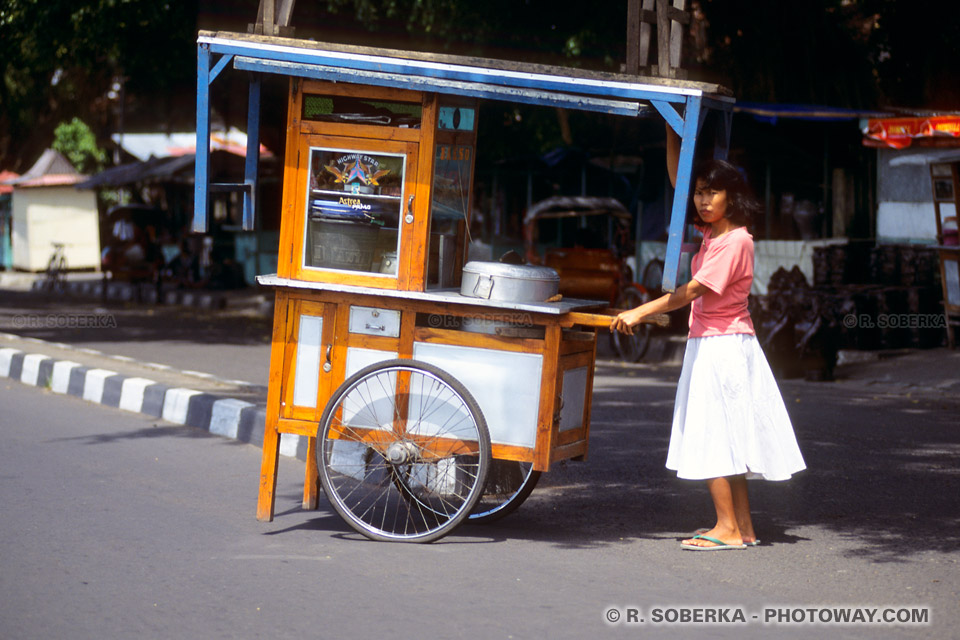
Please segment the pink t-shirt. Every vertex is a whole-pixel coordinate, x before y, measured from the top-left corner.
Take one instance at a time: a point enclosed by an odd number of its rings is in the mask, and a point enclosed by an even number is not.
[[[689,324],[689,337],[693,338],[729,334],[755,334],[748,308],[748,298],[753,278],[754,260],[753,239],[745,227],[738,227],[714,239],[710,239],[710,229],[706,232],[701,248],[692,260],[691,270],[694,279],[706,287],[709,291],[692,302]]]

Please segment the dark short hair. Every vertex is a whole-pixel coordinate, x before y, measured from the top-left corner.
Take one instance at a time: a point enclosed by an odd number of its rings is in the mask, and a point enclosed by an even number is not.
[[[695,167],[693,175],[694,180],[691,186],[695,189],[697,181],[703,181],[708,188],[727,191],[727,210],[725,217],[731,220],[736,225],[749,227],[753,218],[762,213],[763,209],[761,204],[753,195],[740,169],[734,165],[724,160],[710,159],[699,164]],[[701,218],[691,199],[688,220],[693,224],[700,227],[708,226]]]

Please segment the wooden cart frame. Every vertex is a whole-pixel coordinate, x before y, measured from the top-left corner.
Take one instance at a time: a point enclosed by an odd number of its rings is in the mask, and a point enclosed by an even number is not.
[[[452,234],[454,249],[439,258],[432,228],[436,215],[437,164],[449,148],[468,155],[470,173],[464,201],[469,204],[476,133],[475,104],[478,99],[492,99],[637,117],[659,114],[681,138],[676,195],[672,206],[663,288],[673,291],[682,250],[686,204],[697,137],[709,112],[719,113],[715,156],[724,157],[729,143],[732,101],[719,86],[678,80],[654,79],[480,59],[383,50],[254,35],[201,32],[198,41],[198,91],[195,232],[205,232],[210,188],[240,191],[244,196],[243,228],[254,229],[258,179],[257,161],[261,74],[279,74],[290,78],[278,273],[257,279],[277,291],[257,518],[273,519],[281,433],[309,438],[302,506],[316,509],[321,482],[330,496],[328,470],[317,462],[318,446],[332,446],[346,431],[329,425],[351,383],[381,362],[400,362],[388,385],[399,404],[405,392],[400,376],[420,372],[464,398],[465,413],[476,417],[477,442],[489,447],[491,459],[524,463],[529,474],[548,470],[553,462],[587,455],[597,327],[610,323],[608,317],[587,313],[599,303],[581,300],[535,303],[500,302],[460,296],[458,285],[465,252],[469,205],[463,209],[464,219]],[[379,197],[393,209],[391,222],[373,231],[374,259],[362,252],[356,267],[334,268],[315,257],[326,252],[314,237],[314,207],[329,206],[326,172],[347,183],[334,163],[312,167],[315,158],[331,158],[340,152],[355,156],[353,172],[361,157],[390,163],[390,189],[354,191],[358,208]],[[230,62],[237,69],[250,73],[248,148],[245,182],[233,185],[208,185],[210,84]],[[416,122],[406,126],[309,119],[304,108],[306,97],[359,99],[408,108]],[[411,439],[379,445],[378,425],[366,426],[359,437],[384,457],[418,464],[433,455]],[[491,360],[487,379],[509,378],[509,391],[489,394],[474,369],[463,364]],[[466,331],[466,318],[521,328],[520,334]],[[383,537],[375,526],[350,524],[377,539],[406,539],[406,533]],[[425,505],[408,486],[400,495],[423,515]],[[395,242],[397,267],[389,271],[385,243]],[[529,401],[508,408],[505,398],[526,393]],[[395,409],[394,422],[407,420],[406,408]],[[465,509],[473,508],[478,489],[472,488]],[[386,479],[403,490],[403,481],[394,474]],[[411,538],[434,539],[434,529]],[[444,120],[452,111],[458,114],[455,126]],[[454,264],[448,278],[444,261]],[[472,448],[458,441],[461,453]]]

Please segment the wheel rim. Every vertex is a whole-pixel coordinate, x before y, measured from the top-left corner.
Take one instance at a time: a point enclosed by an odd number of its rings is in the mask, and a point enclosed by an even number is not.
[[[457,381],[444,372],[420,363],[398,363],[394,361],[362,370],[345,382],[327,405],[319,432],[318,461],[323,487],[333,507],[354,529],[375,540],[430,541],[445,535],[469,514],[481,494],[489,461],[489,435],[476,402]]]
[[[530,495],[539,480],[540,472],[534,471],[532,463],[494,459],[491,465],[484,488],[483,494],[469,516],[471,522],[481,523],[493,521],[511,513]]]
[[[637,362],[644,356],[649,346],[651,326],[644,323],[633,328],[633,335],[616,332],[610,334],[614,349],[621,359],[628,362]],[[631,309],[649,301],[650,295],[633,288],[628,288],[622,292],[618,299],[617,306],[624,309]]]

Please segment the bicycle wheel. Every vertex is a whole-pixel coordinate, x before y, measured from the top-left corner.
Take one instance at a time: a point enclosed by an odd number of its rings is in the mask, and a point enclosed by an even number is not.
[[[650,344],[651,324],[643,323],[633,327],[633,336],[615,331],[610,334],[611,345],[613,349],[622,360],[633,363],[638,362],[645,354]],[[651,299],[647,292],[636,287],[628,287],[621,292],[616,303],[617,308],[624,309],[631,309],[643,304]]]
[[[49,259],[45,272],[45,277],[42,283],[42,289],[47,292],[61,291],[64,287],[64,280],[67,267],[65,257],[61,255],[55,254]]]
[[[485,420],[474,398],[462,384],[440,368],[424,363],[400,359],[370,365],[350,377],[338,388],[325,408],[318,430],[317,460],[323,491],[338,514],[358,532],[376,541],[430,542],[441,538],[467,518],[482,494],[490,462],[490,440]]]
[[[536,486],[541,473],[533,470],[533,463],[494,459],[487,477],[483,494],[468,518],[471,523],[488,523],[501,518],[513,512],[527,499]]]
[[[60,256],[57,262],[55,270],[55,287],[59,292],[65,289],[67,266],[66,258],[64,256]]]
[[[641,281],[642,286],[648,291],[652,293],[661,292],[663,276],[664,262],[659,259],[653,259],[648,263],[644,269]]]

